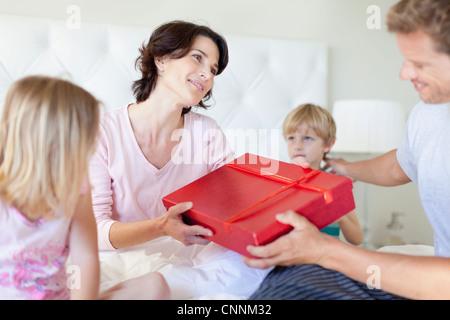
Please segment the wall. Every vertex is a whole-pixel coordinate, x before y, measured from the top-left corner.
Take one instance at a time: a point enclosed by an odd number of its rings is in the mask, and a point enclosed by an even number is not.
[[[171,19],[184,19],[204,22],[223,34],[237,34],[320,41],[329,44],[331,49],[330,105],[335,99],[356,98],[378,98],[393,99],[403,103],[408,112],[419,99],[410,84],[399,80],[398,74],[402,61],[396,47],[394,36],[385,30],[385,17],[388,10],[395,0],[281,0],[274,1],[264,0],[197,0],[195,4],[181,0],[167,0],[163,1],[147,0],[39,0],[0,0],[0,13],[5,13],[68,19],[70,15],[66,9],[75,4],[80,10],[81,22],[85,21],[153,27]],[[366,22],[374,14],[366,12],[369,6],[375,4],[380,9],[381,29],[369,29]]]
[[[0,13],[69,19],[74,12],[71,8],[79,10],[81,26],[84,21],[114,24],[154,27],[168,20],[182,19],[206,23],[220,33],[319,41],[330,45],[330,65],[329,102],[327,107],[331,109],[333,101],[340,99],[390,99],[398,101],[403,104],[407,114],[418,101],[418,96],[410,83],[403,82],[397,77],[403,60],[397,50],[394,36],[386,31],[385,18],[389,8],[397,1],[393,0],[281,0],[274,1],[264,0],[198,0],[194,2],[182,0],[129,0],[125,1],[119,0],[0,0]],[[432,244],[432,231],[424,215],[418,196],[416,185],[410,184],[405,186],[390,188],[368,187],[368,199],[372,231],[370,241],[375,244],[383,242],[386,236],[385,227],[392,211],[404,211],[405,238],[412,242]],[[359,183],[355,183],[355,193],[357,197],[357,216],[362,216],[364,187]],[[367,23],[379,17],[382,22],[372,30]],[[379,13],[367,10],[374,4]]]

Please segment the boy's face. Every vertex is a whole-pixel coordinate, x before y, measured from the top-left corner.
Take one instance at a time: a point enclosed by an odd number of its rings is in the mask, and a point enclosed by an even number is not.
[[[324,140],[317,135],[314,130],[307,126],[306,124],[302,124],[295,132],[287,135],[286,137],[288,149],[288,153],[291,161],[298,157],[304,157],[309,164],[311,168],[316,170],[320,169],[320,164],[324,156],[324,154],[330,151],[332,144],[328,146],[324,144]]]

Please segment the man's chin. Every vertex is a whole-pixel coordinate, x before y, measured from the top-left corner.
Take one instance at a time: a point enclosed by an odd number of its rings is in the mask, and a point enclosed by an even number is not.
[[[438,104],[450,102],[450,94],[447,95],[431,96],[423,94],[420,94],[420,97],[422,101],[428,104]]]

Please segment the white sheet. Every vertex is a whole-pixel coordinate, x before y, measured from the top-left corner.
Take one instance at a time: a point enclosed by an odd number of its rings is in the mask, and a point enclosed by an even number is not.
[[[246,299],[257,289],[264,278],[271,269],[261,270],[247,267],[242,261],[241,255],[220,246],[212,242],[205,246],[196,245],[187,247],[170,237],[164,237],[127,249],[123,249],[111,252],[100,252],[101,272],[101,282],[100,289],[105,290],[122,281],[139,276],[152,271],[157,271],[164,275],[170,287],[173,299]]]
[[[423,256],[434,256],[434,248],[433,246],[425,245],[392,245],[390,246],[385,246],[378,249],[377,251],[383,252],[394,253],[406,254],[410,255]]]
[[[271,269],[262,270],[250,268],[243,263],[241,255],[220,246],[212,242],[205,246],[196,245],[187,247],[170,237],[163,237],[135,247],[107,252],[100,252],[101,272],[101,280],[100,289],[105,290],[125,280],[137,277],[153,271],[163,274],[170,287],[173,299],[181,300],[194,299],[217,299],[230,300],[247,299],[259,286]],[[415,245],[403,245],[401,246],[388,246],[378,249],[378,251],[417,255],[434,256],[434,250],[433,246]]]

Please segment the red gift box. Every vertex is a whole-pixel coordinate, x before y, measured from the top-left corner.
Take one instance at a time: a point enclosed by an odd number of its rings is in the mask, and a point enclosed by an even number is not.
[[[352,181],[348,178],[317,170],[305,169],[300,166],[247,153],[216,170],[166,196],[162,199],[166,208],[182,202],[193,201],[193,208],[183,214],[184,221],[188,224],[196,224],[201,225],[213,231],[213,236],[207,238],[214,242],[244,255],[251,256],[246,249],[248,245],[262,245],[270,242],[293,229],[289,226],[276,221],[276,214],[292,210],[304,216],[320,229],[335,221],[355,208],[352,190]]]

